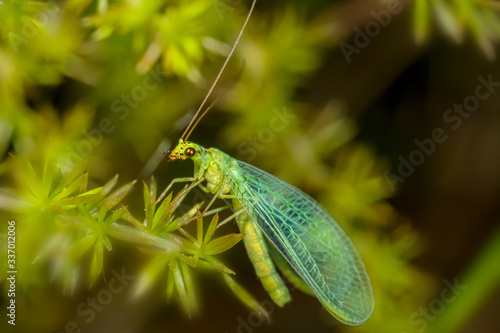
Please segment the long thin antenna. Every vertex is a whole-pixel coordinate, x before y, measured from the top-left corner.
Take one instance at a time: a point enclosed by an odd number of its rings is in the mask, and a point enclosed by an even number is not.
[[[187,140],[196,126],[197,126],[200,121],[205,115],[220,99],[224,94],[227,91],[225,91],[221,94],[210,104],[196,121],[192,127],[187,134],[185,138],[185,140]],[[193,119],[194,121],[194,118]]]
[[[196,118],[202,109],[212,92],[231,57],[232,56],[248,22],[253,11],[255,4],[257,0],[253,0],[251,7],[242,28],[233,46],[222,67],[218,75],[214,81],[209,91],[191,121],[182,135],[180,139],[187,140],[193,129],[191,129],[186,137],[185,136],[188,131]],[[208,111],[211,107],[204,112],[204,115]]]
[[[225,90],[216,97],[215,99],[203,112],[196,120],[192,126],[187,134],[185,139],[187,140],[187,139],[191,134],[198,124],[202,119],[208,112],[208,111],[212,109],[217,102],[230,90],[232,86],[231,86]],[[243,71],[244,66],[243,66],[234,81],[233,85],[237,82],[239,78]]]

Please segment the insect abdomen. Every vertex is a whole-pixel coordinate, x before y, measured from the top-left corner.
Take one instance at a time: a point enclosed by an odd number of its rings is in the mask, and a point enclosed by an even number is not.
[[[264,288],[277,305],[282,306],[291,300],[289,291],[281,277],[277,272],[269,254],[264,236],[259,228],[248,215],[245,211],[237,216],[236,220],[240,231],[245,234],[244,242],[246,249],[257,275],[261,281]],[[233,200],[233,206],[236,211],[243,209],[241,205],[237,200]]]

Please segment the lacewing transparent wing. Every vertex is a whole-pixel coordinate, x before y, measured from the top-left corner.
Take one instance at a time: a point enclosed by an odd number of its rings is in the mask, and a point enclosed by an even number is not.
[[[311,197],[282,180],[255,167],[224,154],[226,157],[218,163],[227,179],[235,195],[248,214],[261,229],[265,235],[307,284],[330,313],[343,323],[350,325],[359,325],[365,322],[373,312],[374,302],[372,288],[363,264],[351,241],[329,213]]]

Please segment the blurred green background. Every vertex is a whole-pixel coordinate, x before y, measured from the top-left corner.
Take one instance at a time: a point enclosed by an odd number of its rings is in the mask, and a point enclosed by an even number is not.
[[[263,321],[237,299],[216,274],[193,268],[199,313],[188,318],[176,296],[166,300],[166,267],[137,295],[138,284],[155,255],[139,249],[132,239],[88,238],[67,228],[70,217],[76,226],[89,215],[76,202],[93,199],[91,190],[109,184],[123,189],[110,195],[101,217],[124,204],[139,221],[145,210],[142,183],[154,175],[160,193],[173,178],[192,176],[192,162],[165,163],[161,155],[175,144],[215,78],[246,17],[250,3],[242,0],[0,1],[0,213],[2,331],[41,332],[499,332],[500,278],[500,67],[497,59],[500,34],[500,6],[497,1],[449,0],[260,1],[214,95],[230,89],[199,125],[189,139],[207,147],[214,147],[273,174],[313,196],[330,211],[355,244],[371,277],[377,306],[371,319],[360,327],[347,327],[332,319],[316,299],[294,290],[292,302],[281,309],[272,305],[270,323]],[[240,243],[219,258],[236,273],[235,279],[265,305],[270,303]],[[8,304],[7,229],[9,220],[16,221],[16,327],[7,324],[5,312]],[[208,197],[196,190],[183,204],[182,213]],[[111,279],[126,271],[120,292],[109,294]],[[98,297],[106,303],[91,310],[88,303]],[[239,232],[233,222],[218,234]]]

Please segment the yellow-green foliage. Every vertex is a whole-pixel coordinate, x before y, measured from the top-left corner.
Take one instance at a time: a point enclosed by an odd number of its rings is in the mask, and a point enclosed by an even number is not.
[[[160,165],[161,153],[186,125],[185,113],[198,106],[225,58],[247,12],[247,3],[220,0],[36,1],[5,1],[0,1],[0,204],[1,248],[5,248],[6,221],[15,220],[18,226],[18,292],[26,295],[25,312],[33,313],[32,319],[22,318],[26,331],[61,330],[74,311],[74,304],[61,294],[81,293],[100,281],[117,243],[121,250],[113,256],[139,256],[141,264],[137,269],[136,293],[159,287],[165,299],[179,297],[188,313],[205,312],[213,300],[196,301],[192,273],[204,268],[220,274],[235,294],[253,310],[265,313],[260,303],[236,282],[238,267],[229,267],[218,256],[240,242],[242,235],[221,230],[213,237],[219,216],[200,218],[197,214],[201,200],[178,210],[186,192],[172,192],[157,203],[157,182],[148,178],[153,172],[163,186],[176,176],[192,176],[186,164],[181,175]],[[296,97],[298,92],[321,66],[333,42],[326,32],[328,24],[319,13],[315,18],[305,12],[306,4],[279,2],[285,8],[273,8],[264,2],[252,18],[245,34],[220,84],[220,89],[236,84],[192,134],[200,144],[212,144],[236,157],[264,169],[315,196],[332,213],[354,242],[372,279],[377,304],[372,320],[355,330],[362,332],[397,332],[408,330],[408,318],[429,296],[437,282],[410,264],[423,245],[408,221],[401,217],[386,200],[392,195],[382,176],[389,163],[367,143],[354,140],[358,132],[356,120],[336,100],[321,108]],[[432,6],[443,29],[458,42],[469,28],[487,55],[493,57],[492,41],[500,34],[498,19],[489,2],[415,0],[415,33],[419,42],[430,36]],[[335,326],[334,320],[318,313],[303,320]],[[48,297],[52,311],[38,309]],[[136,178],[147,178],[142,191],[135,182]],[[319,0],[315,5],[327,10],[329,5]],[[196,229],[183,230],[188,220]],[[2,250],[0,259],[4,264],[6,253]],[[0,276],[5,282],[6,270],[2,269]]]

